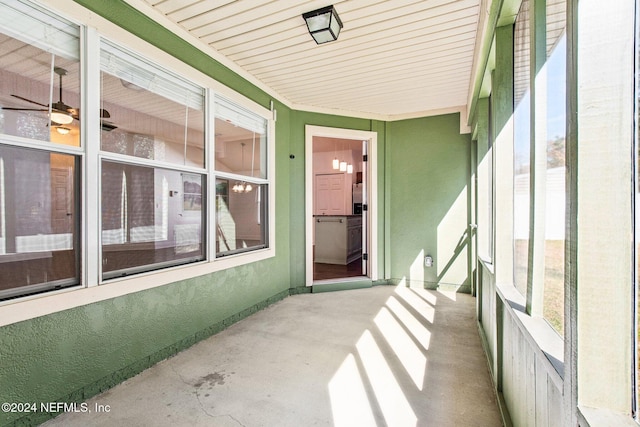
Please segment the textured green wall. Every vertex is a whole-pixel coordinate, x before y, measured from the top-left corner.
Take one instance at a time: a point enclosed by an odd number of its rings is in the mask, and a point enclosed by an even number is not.
[[[414,285],[424,285],[430,287],[445,285],[461,286],[464,291],[469,291],[468,262],[468,234],[469,214],[468,189],[470,157],[470,135],[459,135],[459,114],[446,115],[387,123],[388,132],[389,156],[388,160],[389,240],[387,246],[390,268],[390,276],[394,282],[406,281]],[[432,255],[435,264],[432,268],[423,267],[425,255]]]
[[[0,347],[2,354],[0,369],[0,402],[71,402],[85,399],[137,373],[158,361],[170,356],[270,303],[289,295],[287,260],[282,257],[180,282],[10,325],[0,329]],[[16,420],[23,414],[0,413],[0,426]],[[24,417],[22,423],[42,421],[42,414]]]
[[[153,364],[183,349],[267,305],[290,294],[289,200],[290,174],[290,109],[277,102],[278,120],[276,127],[276,257],[271,259],[69,310],[0,328],[0,402],[68,402],[82,400],[116,384]],[[268,108],[271,100],[269,96],[121,1],[77,1],[89,8],[262,105]],[[22,414],[0,413],[0,426],[16,424],[27,425],[42,422],[47,414]]]
[[[374,131],[378,133],[378,197],[379,273],[381,279],[410,277],[410,264],[422,248],[436,257],[431,245],[440,239],[440,248],[465,249],[463,235],[466,216],[462,222],[458,213],[447,215],[457,198],[466,189],[469,135],[459,136],[459,115],[453,115],[387,123],[378,121],[295,111],[275,101],[278,117],[276,127],[276,257],[263,261],[72,309],[0,328],[0,402],[80,401],[110,387],[240,319],[304,286],[305,276],[304,247],[304,125],[312,125]],[[119,0],[101,1],[75,0],[267,108],[272,100],[270,96]],[[0,425],[41,423],[44,416],[0,413]],[[458,265],[457,257],[442,277],[454,277],[462,282],[467,270]],[[453,218],[454,229],[445,235],[437,236],[438,223],[444,218]],[[425,270],[425,283],[444,282]]]

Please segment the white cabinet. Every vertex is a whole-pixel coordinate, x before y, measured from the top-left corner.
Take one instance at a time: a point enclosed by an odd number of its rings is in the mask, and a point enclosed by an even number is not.
[[[315,230],[315,256],[314,261],[318,263],[338,264],[345,265],[358,259],[362,253],[362,217],[358,215],[343,216],[327,215],[314,216]]]

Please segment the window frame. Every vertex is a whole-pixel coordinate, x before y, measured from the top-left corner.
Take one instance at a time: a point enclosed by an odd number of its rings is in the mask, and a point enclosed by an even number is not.
[[[83,154],[80,147],[68,146],[54,143],[28,139],[3,133],[0,137],[0,145],[16,149],[33,150],[48,154],[59,154],[72,157],[74,161],[74,183],[75,189],[73,206],[75,215],[73,226],[74,231],[73,248],[76,265],[75,267],[77,283],[71,283],[71,279],[65,279],[57,281],[51,281],[13,288],[3,291],[0,304],[13,302],[22,298],[36,298],[59,289],[64,291],[76,289],[82,286],[82,256],[84,249],[84,241],[82,235],[83,216],[81,207],[83,198],[81,179],[83,168]],[[28,291],[18,291],[27,287]]]
[[[203,169],[186,168],[185,172],[204,174],[206,182],[206,217],[204,223],[207,239],[205,261],[145,272],[130,276],[102,280],[101,268],[100,209],[100,181],[98,173],[100,162],[106,158],[131,162],[127,155],[124,159],[113,153],[102,152],[95,142],[100,131],[100,118],[87,115],[81,123],[81,136],[80,147],[52,146],[44,142],[32,142],[19,137],[3,136],[11,139],[13,145],[50,150],[79,156],[81,175],[79,184],[81,204],[80,209],[80,285],[35,295],[27,295],[0,302],[3,315],[0,320],[1,326],[116,297],[181,281],[216,272],[273,258],[276,254],[275,213],[276,208],[275,129],[275,112],[244,96],[111,22],[68,0],[57,2],[43,0],[42,6],[53,13],[80,26],[81,38],[81,107],[84,111],[99,110],[100,100],[99,88],[100,74],[100,41],[104,39],[134,53],[145,52],[141,57],[205,89],[205,146],[207,147]],[[268,246],[257,250],[239,253],[220,258],[214,258],[215,237],[211,231],[215,223],[215,208],[214,137],[213,100],[217,94],[267,120],[267,158],[268,210],[265,228],[268,238]],[[175,169],[175,165],[154,161],[154,165]]]
[[[104,59],[103,55],[113,56],[120,67],[125,67],[152,73],[159,72],[161,80],[168,81],[171,88],[183,89],[188,86],[190,92],[200,92],[202,96],[201,104],[203,119],[203,144],[205,148],[202,161],[203,167],[188,165],[184,157],[182,165],[178,162],[144,158],[131,153],[123,154],[107,150],[102,147],[102,131],[97,139],[98,143],[98,186],[95,193],[99,195],[98,205],[99,243],[98,284],[105,284],[115,279],[128,277],[154,271],[159,271],[188,264],[207,261],[209,256],[207,249],[209,239],[207,225],[211,214],[206,208],[201,223],[202,229],[200,235],[205,239],[202,243],[202,259],[196,261],[191,258],[186,258],[181,263],[178,258],[171,261],[158,262],[106,272],[103,269],[105,246],[103,245],[102,196],[103,177],[102,170],[104,162],[118,163],[132,167],[140,167],[149,168],[155,171],[159,169],[184,174],[196,174],[203,177],[203,184],[205,191],[202,195],[206,201],[209,196],[206,183],[209,172],[206,161],[208,135],[206,131],[207,112],[206,107],[208,92],[205,86],[169,68],[164,67],[158,62],[125,46],[99,34],[97,38],[99,63],[97,67],[101,83],[103,73],[113,76],[112,69],[107,70],[103,68]],[[162,94],[155,91],[145,89],[154,95],[168,97],[173,96],[176,92],[161,88]],[[103,100],[102,85],[97,95],[101,106]]]
[[[513,285],[525,298],[529,307],[530,301],[528,294],[531,280],[531,246],[534,236],[531,231],[534,220],[531,214],[534,201],[534,195],[532,189],[532,180],[535,168],[533,153],[535,141],[533,137],[535,98],[532,74],[534,56],[535,30],[532,24],[536,11],[533,0],[523,0],[515,17],[513,28],[513,110],[512,109],[513,132],[512,136],[513,150],[512,178],[513,182],[513,236],[512,240],[513,250]],[[519,175],[526,184],[526,191],[527,201],[518,202],[517,194],[518,190],[517,179]],[[524,155],[528,163],[528,173],[518,175],[516,169],[519,153]],[[519,100],[517,99],[518,67],[525,69],[521,76],[524,89]],[[527,238],[517,238],[519,219],[517,215],[518,207],[525,208],[520,210],[523,216],[519,221],[527,228],[519,231]],[[519,28],[522,29],[522,44],[518,43]],[[524,150],[519,151],[516,147],[520,144],[524,145]],[[522,131],[518,131],[520,121],[523,125]],[[521,275],[518,270],[524,267],[525,272]],[[526,259],[519,259],[519,255],[525,255]],[[522,57],[517,56],[519,52],[523,53]],[[518,248],[519,239],[522,247]],[[525,45],[525,49],[517,50]],[[527,9],[523,9],[525,2]]]
[[[265,137],[265,144],[267,149],[261,155],[265,156],[264,160],[260,156],[260,163],[266,163],[265,178],[247,175],[235,172],[227,172],[216,169],[215,156],[215,146],[217,142],[214,135],[214,150],[213,154],[214,160],[211,165],[212,180],[214,183],[213,196],[217,199],[217,180],[225,180],[228,182],[227,195],[231,197],[230,186],[233,181],[253,184],[255,192],[262,186],[266,186],[268,195],[271,185],[269,179],[273,171],[268,166],[273,153],[269,153],[269,145],[271,140],[269,134],[269,120],[266,118],[252,112],[255,116],[259,117],[265,121],[267,127]],[[268,228],[270,218],[269,209],[272,202],[269,196],[267,198],[266,205],[266,212],[264,212],[264,216],[267,222],[264,226],[261,224],[262,216],[262,207],[258,211],[259,220],[257,224],[261,225],[261,235],[263,235],[264,243],[251,247],[222,251],[217,250],[217,229],[219,222],[217,214],[217,205],[215,206],[216,210],[213,214],[215,220],[213,223],[214,231],[211,237],[214,241],[212,246],[215,246],[212,256],[215,260],[220,260],[232,256],[244,254],[254,251],[268,248],[270,244],[270,234]],[[214,97],[214,104],[220,99],[221,103],[232,104],[236,107],[247,110],[244,106],[219,95]],[[218,117],[214,111],[210,118],[214,123],[215,128],[215,121]]]
[[[67,156],[73,160],[73,221],[72,226],[73,232],[72,247],[75,271],[73,278],[67,278],[10,288],[1,292],[0,306],[17,302],[27,299],[39,298],[54,293],[76,290],[82,287],[84,282],[82,273],[85,248],[85,243],[83,230],[84,216],[83,206],[84,196],[83,178],[85,159],[85,147],[82,136],[82,130],[78,128],[79,132],[77,143],[66,144],[49,138],[46,140],[24,137],[9,133],[0,133],[0,144],[11,149],[36,151],[50,156],[55,154]],[[37,15],[34,19],[28,14],[29,26],[38,37],[33,37],[33,33],[22,33],[19,23],[13,20],[3,33],[13,39],[52,55],[56,58],[77,59],[77,65],[80,71],[79,97],[82,98],[82,75],[84,67],[83,51],[84,27],[80,22],[38,2],[28,1],[13,3],[7,7],[18,16],[31,7]],[[51,82],[49,102],[53,105],[52,92],[59,84],[57,80]],[[55,40],[45,41],[41,40],[47,35],[53,36]],[[54,72],[54,62],[51,62],[51,77]],[[54,33],[48,31],[51,24],[55,29]],[[53,122],[47,120],[52,127]],[[82,109],[81,99],[79,104]]]

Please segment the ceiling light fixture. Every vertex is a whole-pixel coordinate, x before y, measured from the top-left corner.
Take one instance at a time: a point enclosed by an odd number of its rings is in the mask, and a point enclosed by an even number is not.
[[[70,130],[70,128],[62,126],[57,126],[56,129],[58,133],[62,135],[66,135],[69,134]]]
[[[50,116],[52,121],[56,123],[64,125],[69,124],[73,122],[73,118],[71,114],[64,112],[52,111]]]
[[[318,45],[328,42],[337,40],[338,36],[343,25],[333,5],[305,13],[302,16],[305,20],[310,34]]]

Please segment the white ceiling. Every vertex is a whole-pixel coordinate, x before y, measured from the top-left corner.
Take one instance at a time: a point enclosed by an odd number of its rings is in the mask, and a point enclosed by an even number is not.
[[[130,4],[167,27],[210,50],[211,55],[292,107],[314,111],[340,112],[361,117],[403,118],[437,111],[458,110],[467,104],[481,0],[335,0],[333,4],[345,26],[336,42],[316,45],[307,31],[302,14],[331,4],[329,0],[127,0]]]

